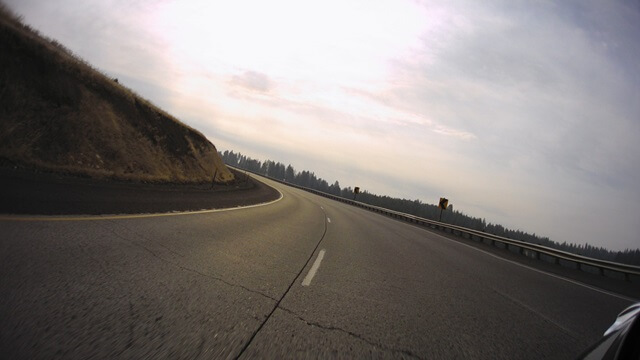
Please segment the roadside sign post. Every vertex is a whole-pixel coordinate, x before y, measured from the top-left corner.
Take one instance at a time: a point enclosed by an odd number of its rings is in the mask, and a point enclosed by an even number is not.
[[[439,201],[439,205],[438,206],[440,209],[439,222],[441,222],[443,209],[445,211],[448,205],[448,199],[441,197]]]
[[[218,170],[216,167],[214,174],[212,178],[212,183],[211,188],[213,189],[214,186],[216,182],[216,179]]]

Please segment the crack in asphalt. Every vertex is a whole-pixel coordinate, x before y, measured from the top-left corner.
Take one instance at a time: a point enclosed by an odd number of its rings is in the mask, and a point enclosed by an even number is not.
[[[260,295],[276,302],[273,308],[265,318],[261,319],[254,316],[253,318],[257,320],[262,321],[260,325],[235,358],[239,359],[248,348],[254,339],[274,313],[276,309],[280,309],[285,312],[304,322],[307,326],[316,327],[323,330],[340,332],[366,343],[381,350],[401,354],[405,356],[417,359],[422,359],[418,355],[408,350],[392,347],[378,343],[363,336],[348,330],[339,327],[308,321],[301,316],[291,310],[280,306],[281,301],[284,299],[309,263],[318,249],[320,244],[324,238],[328,229],[327,218],[325,215],[324,232],[305,263],[281,297],[277,299],[258,291],[225,280],[212,275],[206,274],[194,269],[186,267],[161,256],[149,248],[135,241],[128,238],[111,228],[107,229],[113,234],[120,239],[130,244],[138,247],[146,251],[159,260],[177,268],[208,278],[221,282],[229,286],[240,288],[252,293]],[[201,336],[199,344],[196,350],[195,358],[199,358],[202,354],[205,339]],[[150,240],[127,227],[123,227],[127,230],[144,239]],[[183,255],[161,245],[168,251],[179,256]],[[125,350],[132,345],[132,338],[125,347]],[[133,333],[133,328],[130,328],[130,332]]]
[[[259,291],[249,288],[239,284],[236,284],[210,274],[206,274],[197,270],[183,266],[178,263],[173,262],[158,255],[154,251],[139,243],[130,239],[129,239],[118,233],[113,229],[107,228],[110,232],[120,239],[130,244],[138,247],[150,253],[154,257],[161,261],[185,271],[193,273],[207,278],[212,279],[225,284],[232,287],[240,288],[247,291],[261,296],[271,300],[275,302],[279,303],[279,300],[272,297]]]
[[[418,359],[422,359],[421,357],[412,352],[408,350],[390,347],[383,344],[372,341],[363,336],[348,330],[343,329],[335,326],[328,325],[324,325],[317,322],[312,322],[308,321],[293,311],[283,307],[278,306],[278,308],[292,315],[301,321],[304,322],[307,326],[316,327],[324,330],[341,332],[366,343],[370,345],[378,348],[383,350],[401,354],[407,356]]]
[[[279,308],[281,302],[289,292],[296,281],[302,274],[304,270],[312,259],[314,255],[318,249],[320,244],[324,238],[327,232],[328,227],[327,222],[327,218],[326,214],[322,208],[324,220],[324,230],[320,238],[307,260],[281,297],[277,301],[273,308],[269,313],[264,319],[260,325],[252,335],[234,359],[236,360],[240,358],[245,352],[248,348],[258,333],[259,333],[266,323],[271,317],[275,311],[275,310]]]

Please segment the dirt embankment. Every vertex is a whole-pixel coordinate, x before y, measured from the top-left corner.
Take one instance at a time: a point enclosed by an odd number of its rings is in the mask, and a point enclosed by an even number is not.
[[[99,178],[151,182],[192,183],[231,182],[234,177],[222,161],[214,145],[204,136],[96,70],[55,41],[47,39],[22,23],[0,2],[0,110],[0,163],[8,163],[45,170]]]

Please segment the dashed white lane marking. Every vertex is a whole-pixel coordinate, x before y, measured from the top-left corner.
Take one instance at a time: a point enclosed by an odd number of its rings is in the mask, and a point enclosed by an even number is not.
[[[312,280],[317,272],[319,268],[326,251],[323,249],[319,251],[318,255],[311,268],[309,272],[306,276],[302,282],[302,286],[309,286]]]
[[[324,207],[322,206],[320,206],[323,211],[324,209]]]
[[[331,223],[331,220],[328,216],[327,219],[328,223]]]

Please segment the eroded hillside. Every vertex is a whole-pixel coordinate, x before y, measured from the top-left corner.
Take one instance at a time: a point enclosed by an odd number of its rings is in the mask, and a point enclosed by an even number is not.
[[[221,160],[214,145],[201,133],[187,126],[115,81],[105,76],[72,54],[57,42],[43,37],[22,23],[3,6],[0,10],[0,114],[0,156],[4,163],[12,163],[53,171],[103,178],[158,182],[229,182],[234,177]]]

